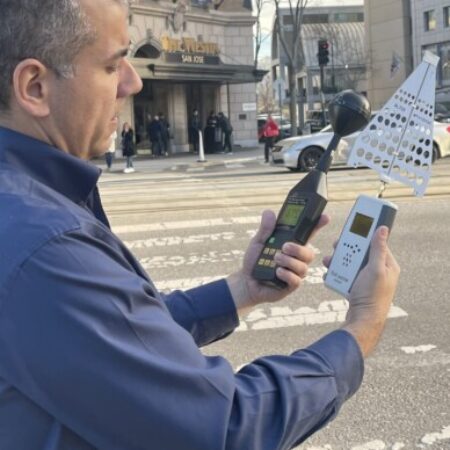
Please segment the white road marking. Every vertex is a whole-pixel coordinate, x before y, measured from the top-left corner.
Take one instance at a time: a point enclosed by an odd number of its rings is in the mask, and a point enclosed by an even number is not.
[[[245,166],[244,164],[234,163],[225,163],[225,167],[228,169],[240,168],[244,168]]]
[[[153,280],[158,290],[165,292],[169,292],[177,289],[181,290],[185,290],[190,289],[194,287],[203,285],[226,277],[228,275],[216,275],[218,276],[199,277],[191,278],[175,279],[156,281],[158,280]]]
[[[449,440],[450,440],[450,426],[445,426],[447,427],[444,427],[441,433],[437,432],[428,434],[424,436],[421,440],[421,442],[428,445],[432,445],[438,441]]]
[[[406,447],[406,445],[404,443],[400,442],[401,443],[396,443],[393,445],[391,450],[400,450]]]
[[[174,230],[205,227],[233,225],[252,224],[259,224],[262,216],[245,216],[243,217],[238,217],[226,219],[222,218],[210,219],[204,219],[184,221],[165,222],[148,224],[122,225],[112,226],[113,231],[117,234],[135,233],[142,232],[157,231]]]
[[[224,232],[205,234],[201,234],[185,236],[170,236],[159,238],[139,239],[141,240],[124,241],[125,244],[130,250],[135,249],[172,246],[177,246],[189,244],[201,244],[207,242],[211,242],[232,240],[238,238],[237,233],[228,231]],[[246,237],[253,237],[255,230],[245,230]]]
[[[171,279],[158,281],[154,279],[155,284],[158,289],[165,292],[177,289],[185,290],[211,282],[226,277],[228,274],[222,275],[201,277],[178,279]],[[324,267],[315,267],[309,269],[308,276],[304,279],[304,283],[309,284],[318,284],[323,283],[323,275],[326,270]]]
[[[406,347],[401,347],[401,350],[408,354],[412,354],[420,352],[422,353],[427,352],[436,348],[436,346],[434,345],[423,345],[419,346],[413,347],[404,346]]]
[[[244,331],[270,329],[298,326],[304,326],[344,322],[348,308],[348,302],[342,298],[337,300],[325,301],[320,303],[317,309],[307,306],[301,307],[293,310],[289,307],[285,306],[281,307],[272,307],[268,310],[263,308],[257,308],[247,315],[241,322],[236,331]],[[408,315],[404,310],[392,304],[388,318],[393,318],[404,317]]]
[[[375,440],[361,445],[356,446],[351,448],[351,450],[382,450],[386,449],[386,447],[385,443],[379,440]]]
[[[208,264],[223,263],[227,262],[238,261],[242,259],[244,255],[244,251],[238,250],[234,250],[225,252],[211,251],[203,254],[193,253],[187,255],[186,257],[178,255],[172,256],[158,256],[140,259],[140,263],[146,270],[151,269],[163,269],[184,266],[201,265]]]
[[[256,231],[255,229],[248,229],[242,233],[238,233],[230,231],[215,233],[190,235],[188,236],[172,236],[124,241],[124,243],[130,250],[147,248],[160,247],[177,246],[191,244],[201,244],[210,242],[225,241],[231,241],[241,237],[244,233],[249,240],[255,235]],[[320,250],[312,245],[307,243],[308,248],[312,249],[315,255],[320,254]]]
[[[309,447],[305,450],[332,450],[332,447],[330,445],[326,444],[326,445],[322,447],[323,446],[319,447],[315,446],[313,447]]]

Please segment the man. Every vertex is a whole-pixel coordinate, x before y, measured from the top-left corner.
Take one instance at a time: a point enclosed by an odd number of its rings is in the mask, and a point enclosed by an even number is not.
[[[170,125],[167,119],[164,114],[165,113],[159,113],[159,117],[161,126],[161,137],[163,152],[165,156],[169,156],[170,140]]]
[[[162,138],[162,125],[159,116],[155,115],[149,126],[149,130],[152,150],[153,155],[156,157],[162,156],[163,147]]]
[[[218,123],[223,132],[224,140],[223,147],[223,151],[228,154],[233,154],[232,141],[232,136],[233,130],[229,118],[222,112],[218,112]]]
[[[198,154],[199,152],[199,131],[200,133],[202,127],[200,118],[199,113],[197,109],[194,109],[191,117],[189,123],[189,129],[190,141],[192,144],[194,153]]]
[[[277,302],[299,286],[314,256],[311,249],[288,242],[277,256],[277,276],[289,285],[281,291],[260,285],[251,276],[251,270],[276,221],[273,212],[264,212],[260,228],[246,252],[242,268],[225,279],[187,291],[161,295],[136,260],[109,228],[96,186],[100,171],[87,160],[106,151],[126,98],[141,90],[142,82],[126,58],[129,42],[127,27],[128,11],[123,0],[0,0],[0,211],[0,449],[5,450],[96,450],[209,450],[224,449],[267,450],[291,448],[325,425],[361,384],[364,357],[373,350],[381,334],[400,271],[386,244],[387,230],[382,227],[375,236],[369,262],[355,284],[345,325],[307,348],[286,356],[264,356],[235,374],[224,358],[203,356],[198,347],[229,335],[238,324],[238,315],[263,302]],[[323,215],[317,228],[324,226],[329,219]]]

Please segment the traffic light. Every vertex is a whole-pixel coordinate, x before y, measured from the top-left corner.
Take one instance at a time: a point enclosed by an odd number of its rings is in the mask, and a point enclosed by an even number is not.
[[[327,65],[329,62],[329,43],[326,39],[322,39],[318,41],[318,58],[319,66]]]

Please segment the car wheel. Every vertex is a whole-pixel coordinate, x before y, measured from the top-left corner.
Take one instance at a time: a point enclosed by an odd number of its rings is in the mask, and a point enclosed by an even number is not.
[[[301,152],[299,158],[298,165],[301,170],[309,172],[316,167],[321,157],[324,152],[322,148],[318,147],[308,147]]]
[[[433,163],[438,159],[440,158],[440,153],[438,145],[434,142],[433,143],[433,148],[432,159],[432,163]]]

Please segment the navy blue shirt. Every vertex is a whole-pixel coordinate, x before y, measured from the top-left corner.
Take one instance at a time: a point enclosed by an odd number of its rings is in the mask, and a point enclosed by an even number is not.
[[[363,362],[358,345],[350,334],[342,330],[331,333],[309,347],[289,355],[263,357],[244,367],[236,374],[224,358],[203,356],[198,347],[228,335],[238,324],[237,314],[226,282],[222,280],[184,292],[178,291],[166,296],[159,293],[143,269],[119,239],[112,233],[102,208],[96,185],[100,172],[95,166],[22,134],[0,127],[0,450],[217,450],[222,449],[263,450],[288,449],[299,443],[334,417],[344,401],[358,389],[363,375]]]

